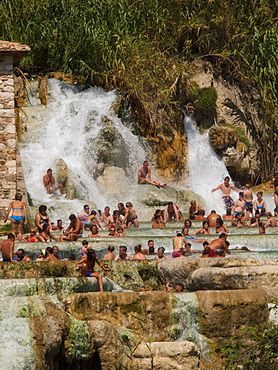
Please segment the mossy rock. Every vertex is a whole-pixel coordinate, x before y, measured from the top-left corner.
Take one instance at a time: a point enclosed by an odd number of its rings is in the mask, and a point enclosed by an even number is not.
[[[212,87],[201,88],[198,92],[197,94],[198,104],[199,105],[201,109],[209,110],[215,106],[216,102],[218,97],[217,92],[215,88],[211,86]]]

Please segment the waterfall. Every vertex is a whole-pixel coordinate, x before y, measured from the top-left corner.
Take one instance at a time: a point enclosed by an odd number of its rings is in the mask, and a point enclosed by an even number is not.
[[[210,145],[208,133],[200,134],[193,121],[189,116],[185,115],[184,124],[188,142],[188,152],[189,156],[188,161],[189,176],[188,180],[189,188],[204,198],[206,202],[206,211],[210,211],[214,208],[218,214],[224,214],[224,207],[220,190],[211,194],[211,190],[216,187],[224,181],[225,176],[229,176],[227,169],[221,157],[216,154]],[[231,195],[235,201],[238,195],[233,191]]]
[[[57,160],[62,159],[66,164],[69,171],[73,174],[75,185],[79,194],[78,198],[94,202],[101,209],[111,201],[109,186],[117,189],[119,194],[125,194],[124,200],[131,191],[130,185],[136,178],[138,169],[147,155],[139,141],[138,136],[133,135],[129,129],[125,127],[111,108],[117,97],[114,91],[107,92],[100,88],[81,89],[80,86],[66,83],[53,79],[49,79],[49,101],[47,107],[39,105],[34,93],[29,94],[29,107],[24,108],[26,118],[22,128],[26,131],[21,135],[20,148],[27,189],[32,200],[36,200],[40,203],[48,204],[51,198],[46,192],[42,184],[42,178],[48,168],[53,168],[53,175],[57,177],[54,167]],[[98,182],[98,176],[93,176],[100,167],[97,149],[103,131],[108,125],[115,142],[114,148],[118,146],[119,156],[114,158],[117,154],[109,152],[109,147],[105,153],[105,147],[100,147],[105,156],[111,154],[115,173],[108,178],[109,184],[105,183],[103,188]],[[72,208],[77,212],[82,210],[83,203],[79,205],[72,201]],[[59,199],[60,203],[66,203],[70,201]]]

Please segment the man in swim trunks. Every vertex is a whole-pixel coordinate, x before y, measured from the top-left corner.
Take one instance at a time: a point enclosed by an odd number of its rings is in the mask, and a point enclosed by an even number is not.
[[[15,242],[15,238],[14,234],[10,233],[9,233],[7,238],[8,239],[1,242],[0,243],[0,249],[2,253],[3,261],[4,262],[14,262],[13,259],[14,246]]]
[[[208,246],[211,250],[215,251],[216,249],[221,248],[228,254],[232,254],[231,253],[228,248],[229,247],[227,243],[226,244],[227,239],[227,235],[225,233],[221,233],[219,236],[219,238],[212,241],[211,242]]]
[[[245,185],[245,189],[243,193],[243,197],[245,201],[245,216],[248,217],[253,217],[253,194],[251,190],[250,191],[250,186],[251,185],[247,184]]]
[[[162,184],[157,180],[151,180],[151,170],[148,166],[148,161],[144,161],[143,163],[143,167],[141,167],[138,171],[138,184],[149,184],[159,187],[157,188],[164,187],[168,184]]]
[[[59,184],[56,184],[55,178],[52,174],[52,169],[48,169],[47,172],[48,173],[44,176],[43,177],[43,182],[44,186],[46,189],[48,194],[50,194],[54,192],[59,189],[59,190],[62,196],[64,194],[64,190],[63,185]]]
[[[224,183],[219,185],[214,189],[211,190],[211,192],[214,192],[220,189],[222,193],[222,198],[226,209],[234,206],[234,202],[230,195],[230,193],[231,189],[237,192],[240,192],[241,190],[236,188],[229,183],[230,181],[230,179],[227,175],[224,180]]]
[[[69,216],[70,224],[66,230],[65,229],[65,234],[62,234],[60,237],[60,241],[74,241],[81,237],[82,237],[83,231],[83,226],[80,220],[76,218],[77,217],[73,214],[72,214]]]

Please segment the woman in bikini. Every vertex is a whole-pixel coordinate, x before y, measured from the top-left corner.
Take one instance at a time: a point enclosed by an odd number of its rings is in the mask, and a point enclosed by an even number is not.
[[[99,261],[99,260],[96,256],[95,252],[90,246],[88,249],[87,247],[86,255],[82,257],[80,261],[77,262],[77,266],[82,265],[82,269],[81,272],[82,276],[87,277],[96,277],[98,281],[100,292],[103,292],[103,286],[102,275],[99,273],[94,272],[94,268],[96,263],[104,270],[107,271],[111,270],[111,268],[107,268],[102,265]]]
[[[53,240],[58,241],[59,241],[51,232],[50,226],[49,225],[45,223],[43,226],[43,230],[38,237],[37,236],[38,241],[47,242],[52,242]]]
[[[38,229],[38,232],[41,233],[43,232],[43,225],[46,224],[50,226],[51,229],[51,227],[50,218],[49,220],[46,210],[47,212],[47,206],[45,205],[41,205],[39,208],[39,212],[36,214],[35,219],[35,223]]]
[[[254,202],[254,209],[256,214],[257,212],[261,215],[259,216],[265,216],[268,211],[267,210],[266,202],[265,201],[262,197],[263,197],[263,191],[262,193],[261,191],[257,193],[257,198]]]
[[[211,235],[212,233],[209,228],[209,226],[208,221],[203,221],[203,227],[194,232],[194,235],[199,234],[207,235]]]
[[[18,193],[17,193],[15,197],[15,201],[11,202],[8,208],[7,215],[5,219],[4,218],[4,222],[6,222],[9,216],[10,212],[12,212],[10,218],[11,220],[12,232],[16,237],[18,234],[19,241],[22,242],[22,238],[23,224],[27,224],[27,216],[26,207],[25,203],[22,202],[22,195]]]
[[[38,240],[36,235],[36,231],[35,229],[31,229],[30,232],[30,234],[24,238],[24,241],[27,242],[37,242]]]

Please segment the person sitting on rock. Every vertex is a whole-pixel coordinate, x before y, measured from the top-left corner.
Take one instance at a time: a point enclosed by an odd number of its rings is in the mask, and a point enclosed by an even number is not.
[[[216,227],[216,220],[222,217],[218,214],[217,214],[215,210],[212,210],[208,216],[207,218],[208,224],[209,222],[209,227]]]
[[[204,222],[203,220],[202,228],[201,228],[194,232],[194,235],[198,234],[207,235],[211,235],[212,233],[209,228],[209,225],[207,220],[205,220]]]
[[[69,217],[70,223],[68,227],[65,231],[65,233],[60,236],[60,241],[74,241],[83,236],[83,226],[80,220],[76,218],[77,217],[73,214],[72,213]]]
[[[63,185],[59,184],[56,184],[55,178],[52,174],[52,169],[49,168],[47,171],[47,174],[43,176],[43,182],[44,186],[46,189],[48,194],[54,193],[55,191],[59,189],[61,195],[65,194],[64,193],[64,190]]]
[[[151,219],[151,221],[155,221],[155,217],[158,216],[156,215],[163,216],[162,214],[162,210],[161,209],[157,209]]]
[[[177,206],[172,203],[174,202],[168,202],[166,206],[165,205],[164,214],[164,220],[165,222],[170,221],[177,221],[178,223],[179,219],[178,208]]]
[[[189,218],[193,220],[194,220],[196,216],[198,216],[201,209],[201,207],[197,204],[195,200],[191,200],[190,202],[189,213]]]
[[[107,271],[111,270],[111,268],[107,268],[100,263],[98,258],[97,258],[94,250],[90,247],[89,247],[85,256],[82,257],[80,261],[77,262],[77,266],[82,265],[82,269],[81,272],[82,276],[87,277],[96,277],[98,281],[100,292],[104,292],[103,288],[103,284],[102,275],[99,273],[94,272],[94,268],[96,263],[104,270]]]
[[[98,220],[97,213],[96,211],[92,210],[90,214],[86,219],[84,222],[84,227],[90,229],[92,225],[97,225],[98,228],[102,230],[103,230]]]
[[[30,234],[24,238],[24,241],[27,242],[37,242],[38,240],[36,234],[36,229],[31,229],[30,232]]]
[[[271,227],[276,227],[277,225],[277,220],[272,216],[271,212],[268,212],[266,215],[266,216],[268,220],[264,226],[266,227],[270,226]]]
[[[53,240],[58,241],[59,241],[51,232],[51,230],[49,224],[45,223],[44,225],[43,223],[43,230],[38,237],[37,236],[38,241],[45,242],[52,242]]]
[[[154,179],[153,181],[151,178],[151,170],[148,166],[148,161],[144,161],[143,163],[143,167],[141,167],[138,171],[138,184],[150,184],[155,186],[158,187],[158,188],[167,186],[167,184],[162,184],[157,180]]]
[[[89,238],[94,237],[101,237],[104,236],[98,233],[98,229],[96,225],[92,225],[91,228],[91,234],[88,235]]]
[[[83,208],[83,212],[81,212],[76,215],[77,219],[79,219],[83,225],[84,223],[85,225],[85,222],[88,218],[90,214],[90,210],[89,205],[85,204]]]
[[[155,215],[155,221],[152,225],[152,228],[162,228],[166,227],[165,222],[162,217],[162,216],[157,215],[156,217]]]
[[[208,247],[205,247],[202,253],[201,259],[202,258],[206,258],[213,257],[214,255],[214,251],[211,250],[210,247],[206,246]]]
[[[254,202],[254,208],[255,212],[259,212],[261,216],[266,216],[264,215],[268,212],[267,210],[267,206],[265,200],[261,197],[263,197],[263,191],[262,193],[261,191],[257,193],[257,198]]]
[[[227,233],[225,234],[229,233],[229,230],[228,229],[225,225],[222,219],[220,218],[219,217],[216,221],[216,228],[215,232],[218,233]]]
[[[239,212],[239,214],[238,212],[234,218],[233,218],[232,222],[232,226],[241,227],[243,227],[247,226],[247,223],[243,220],[244,214],[243,212]]]
[[[13,256],[14,247],[15,243],[15,236],[13,233],[9,233],[6,240],[1,241],[0,244],[0,249],[2,253],[3,262],[12,262]]]

